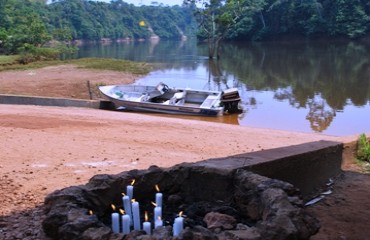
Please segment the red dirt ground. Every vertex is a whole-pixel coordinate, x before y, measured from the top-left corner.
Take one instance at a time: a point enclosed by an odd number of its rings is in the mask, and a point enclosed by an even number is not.
[[[137,168],[144,169],[152,165],[167,167],[183,162],[193,162],[215,157],[219,157],[325,139],[346,142],[354,141],[356,137],[339,138],[330,136],[245,127],[207,122],[154,116],[89,109],[12,105],[0,105],[0,191],[0,239],[47,239],[40,229],[42,214],[40,207],[46,195],[55,190],[72,185],[85,184],[91,176],[102,173],[116,173]],[[307,207],[307,210],[319,219],[322,226],[319,232],[312,239],[348,239],[361,240],[370,239],[370,230],[368,223],[370,212],[370,175],[362,173],[360,168],[354,162],[351,148],[347,148],[343,166],[344,174],[334,181],[333,193],[314,205]],[[138,76],[122,73],[79,69],[71,65],[62,65],[35,70],[0,72],[0,94],[17,94],[56,97],[88,98],[87,81],[89,80],[96,98],[95,86],[99,84],[132,83]]]

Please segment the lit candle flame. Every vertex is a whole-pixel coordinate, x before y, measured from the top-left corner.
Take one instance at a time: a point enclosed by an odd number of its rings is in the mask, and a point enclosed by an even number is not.
[[[116,210],[116,206],[113,204],[111,204],[111,207],[114,212]]]
[[[160,192],[160,189],[157,183],[155,186],[156,191],[159,192]]]
[[[133,203],[137,201],[134,199],[131,200],[132,204]]]
[[[122,192],[121,194],[122,196],[126,196],[126,194]]]
[[[145,217],[144,215],[145,221],[148,221],[148,214],[146,210],[145,212]]]
[[[89,215],[93,215],[94,214],[92,210],[89,210]]]
[[[151,201],[151,204],[155,207],[157,207],[157,204],[155,202]]]
[[[131,182],[132,187],[133,186],[136,180],[134,178]]]
[[[183,213],[183,211],[180,211],[178,215],[180,217],[182,217]]]
[[[126,212],[122,209],[119,209],[119,211],[123,216],[125,213]]]

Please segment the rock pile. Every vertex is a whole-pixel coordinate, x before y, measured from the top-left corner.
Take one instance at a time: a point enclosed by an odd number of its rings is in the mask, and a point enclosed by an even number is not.
[[[47,236],[54,239],[172,239],[172,225],[174,217],[178,212],[183,211],[185,215],[185,229],[177,239],[307,239],[318,231],[320,222],[305,212],[298,190],[288,183],[268,178],[243,170],[230,170],[200,167],[189,164],[181,164],[168,169],[162,169],[154,166],[146,170],[135,170],[114,175],[96,175],[85,185],[66,188],[52,193],[45,199],[46,217],[43,223],[43,229]],[[135,187],[134,198],[141,203],[140,207],[148,209],[155,193],[154,186],[158,184],[163,194],[163,214],[164,226],[154,230],[151,236],[147,235],[142,231],[133,231],[126,235],[113,233],[110,227],[111,204],[118,206],[122,205],[122,191],[135,178]]]

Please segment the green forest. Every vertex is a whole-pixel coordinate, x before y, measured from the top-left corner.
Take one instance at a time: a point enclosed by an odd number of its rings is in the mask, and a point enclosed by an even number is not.
[[[54,0],[49,3],[45,0],[0,0],[0,47],[4,53],[15,53],[24,49],[24,45],[39,46],[43,46],[52,40],[67,42],[77,40],[126,39],[146,39],[155,34],[163,39],[179,39],[184,35],[190,36],[195,33],[196,25],[192,13],[189,8],[183,8],[179,6],[168,7],[160,6],[145,6],[137,7],[131,4],[127,4],[121,0],[116,0],[109,3],[99,1],[77,0]]]
[[[185,0],[183,6],[170,6],[158,5],[138,7],[120,0],[113,0],[109,3],[105,2],[88,0],[0,0],[0,51],[7,54],[17,53],[28,48],[44,46],[52,40],[56,40],[60,42],[70,42],[74,40],[91,40],[96,41],[104,39],[148,39],[154,35],[164,39],[179,39],[184,35],[210,39],[210,32],[220,40],[256,41],[285,36],[298,36],[314,38],[326,37],[355,39],[369,36],[370,16],[370,1],[366,0],[228,0]]]

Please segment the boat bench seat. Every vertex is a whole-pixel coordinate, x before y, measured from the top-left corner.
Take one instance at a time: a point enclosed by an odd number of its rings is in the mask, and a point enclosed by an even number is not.
[[[126,100],[129,101],[140,102],[144,102],[148,100],[149,98],[149,96],[147,94],[143,93],[132,92],[128,92],[121,95],[120,94],[120,99]]]
[[[200,108],[210,108],[214,106],[216,100],[217,101],[219,98],[219,96],[215,95],[211,95],[207,96],[207,97],[200,106]]]
[[[168,104],[173,105],[183,105],[185,101],[186,92],[184,91],[182,92],[176,92],[171,98],[168,103]]]

